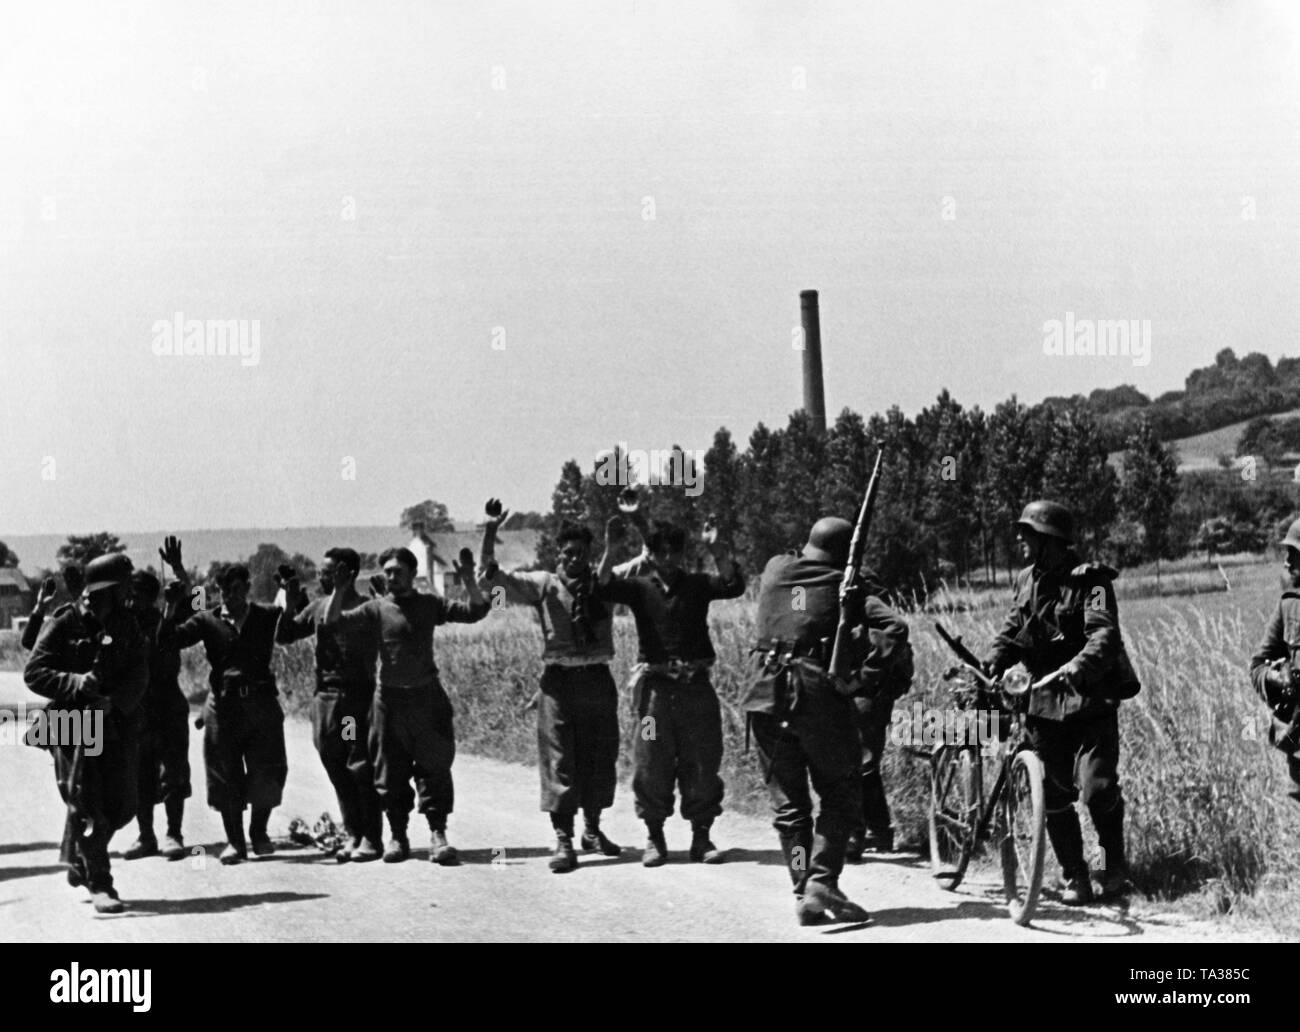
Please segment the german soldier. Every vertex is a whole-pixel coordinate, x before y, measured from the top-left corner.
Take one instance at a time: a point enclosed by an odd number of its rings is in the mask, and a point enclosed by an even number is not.
[[[614,804],[619,746],[618,691],[608,666],[614,655],[611,608],[595,598],[595,574],[589,560],[592,533],[584,526],[564,524],[556,537],[560,555],[555,572],[504,572],[494,558],[495,531],[508,516],[497,499],[489,500],[480,588],[492,598],[534,607],[542,632],[544,666],[537,703],[538,764],[541,783],[541,810],[548,812],[558,843],[548,866],[555,873],[566,873],[578,865],[573,842],[575,815],[580,808],[585,819],[581,848],[608,856],[619,856],[620,849],[600,828],[601,812]]]
[[[408,548],[395,548],[380,554],[389,594],[346,609],[346,602],[353,590],[357,570],[344,564],[336,567],[334,589],[324,610],[323,626],[335,629],[346,639],[378,649],[380,658],[379,686],[374,697],[370,745],[379,799],[388,816],[392,839],[383,856],[384,862],[399,862],[409,857],[408,820],[418,794],[419,811],[425,815],[431,832],[430,860],[446,867],[459,863],[457,851],[446,840],[447,819],[453,809],[454,791],[451,769],[455,753],[452,705],[440,681],[433,653],[434,628],[450,622],[473,623],[483,619],[491,608],[476,586],[473,557],[466,548],[454,570],[469,595],[469,602],[453,601],[415,590],[416,558]],[[410,787],[414,776],[416,793]]]
[[[740,597],[746,585],[742,574],[719,541],[716,526],[706,525],[702,539],[715,558],[716,576],[683,569],[686,534],[683,529],[662,523],[647,542],[655,565],[650,575],[615,580],[612,575],[613,548],[626,534],[622,516],[613,516],[606,525],[605,552],[598,571],[599,599],[629,605],[635,617],[639,642],[638,664],[634,674],[634,703],[639,721],[635,737],[633,786],[637,815],[647,824],[648,841],[641,861],[645,867],[664,865],[668,855],[663,823],[674,811],[674,787],[681,792],[681,815],[692,824],[691,862],[722,863],[726,856],[710,839],[712,823],[722,811],[724,785],[719,773],[724,752],[720,708],[709,674],[715,655],[708,631],[708,606],[714,600]]]
[[[1121,639],[1113,580],[1117,572],[1099,563],[1082,564],[1073,548],[1073,516],[1065,506],[1043,499],[1029,503],[1015,525],[1023,556],[1030,563],[1018,575],[1013,603],[985,668],[995,678],[1020,661],[1033,677],[1026,724],[1032,745],[1045,766],[1046,827],[1063,874],[1062,901],[1068,905],[1085,905],[1094,899],[1075,802],[1081,795],[1098,835],[1105,866],[1100,880],[1104,896],[1118,895],[1128,888],[1123,828],[1124,803],[1118,776],[1119,739],[1117,714],[1120,700],[1136,693],[1137,684]]]
[[[225,567],[218,577],[223,603],[216,609],[201,608],[187,617],[182,611],[182,599],[190,600],[189,610],[201,600],[184,579],[171,582],[166,590],[167,606],[157,637],[162,648],[180,650],[202,642],[210,666],[209,691],[204,710],[204,755],[209,806],[221,813],[228,842],[219,861],[228,865],[246,861],[248,846],[260,857],[275,852],[267,830],[271,811],[281,802],[287,771],[283,715],[271,662],[281,610],[273,605],[248,601],[250,575],[247,566],[236,564]],[[243,810],[251,808],[247,840],[243,828]]]
[[[794,886],[797,920],[806,926],[831,920],[868,921],[868,913],[845,897],[838,885],[850,833],[862,823],[862,749],[853,693],[876,694],[892,670],[911,658],[907,626],[876,597],[861,591],[846,603],[856,626],[850,647],[854,679],[841,684],[827,672],[840,613],[840,590],[850,553],[854,525],[838,517],[823,517],[814,524],[802,550],[772,557],[762,575],[753,647],[742,706],[747,714],[775,814],[774,823]],[[815,823],[809,780],[821,801]]]
[[[128,860],[159,854],[160,848],[154,829],[154,807],[162,802],[166,818],[166,829],[160,853],[172,861],[186,856],[182,830],[184,802],[192,793],[189,757],[189,704],[179,685],[180,653],[174,648],[163,649],[157,641],[162,615],[156,604],[162,586],[152,572],[137,570],[132,576],[132,605],[147,642],[149,657],[149,687],[143,702],[140,729],[138,838],[122,855]],[[180,541],[169,537],[169,547],[174,543],[176,564],[180,563]]]
[[[117,913],[125,909],[113,886],[107,847],[113,832],[129,823],[136,811],[137,767],[136,714],[148,685],[149,668],[146,642],[128,605],[132,564],[123,554],[102,555],[87,564],[84,601],[60,606],[38,640],[23,673],[30,690],[52,701],[45,711],[46,727],[59,729],[50,739],[60,793],[68,809],[59,859],[68,866],[68,883],[88,886],[96,912]]]
[[[355,574],[361,562],[357,551],[344,547],[329,549],[318,571],[321,595],[298,610],[302,601],[290,568],[281,571],[286,584],[286,608],[277,632],[277,643],[285,644],[315,635],[316,683],[311,712],[314,743],[336,794],[348,840],[335,856],[339,862],[379,860],[382,840],[382,811],[375,787],[374,768],[369,752],[370,716],[374,695],[377,648],[372,637],[362,634],[346,634],[323,625],[323,614],[339,579],[346,580],[342,602],[344,612],[362,605],[368,599],[355,590]],[[340,569],[349,570],[352,576],[339,578]]]
[[[1289,774],[1295,786],[1289,794],[1300,801],[1300,705],[1300,666],[1295,659],[1300,647],[1300,518],[1290,524],[1282,541],[1285,551],[1284,565],[1288,585],[1268,626],[1263,641],[1251,659],[1250,674],[1253,687],[1270,709],[1273,719],[1270,725],[1269,742],[1286,755]]]

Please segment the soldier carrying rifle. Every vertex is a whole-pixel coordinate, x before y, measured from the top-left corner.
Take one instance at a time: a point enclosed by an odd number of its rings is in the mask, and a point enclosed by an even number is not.
[[[1289,795],[1300,801],[1300,704],[1300,671],[1295,658],[1300,646],[1300,518],[1291,523],[1282,542],[1285,549],[1284,567],[1288,585],[1268,626],[1263,641],[1251,659],[1250,674],[1252,685],[1271,710],[1270,743],[1286,755],[1289,775],[1296,786]]]

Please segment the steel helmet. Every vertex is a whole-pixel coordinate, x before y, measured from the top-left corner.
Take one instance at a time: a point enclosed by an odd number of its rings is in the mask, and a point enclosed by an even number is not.
[[[86,593],[92,593],[99,590],[125,583],[130,579],[133,572],[133,565],[126,555],[119,553],[112,553],[97,557],[87,564],[84,572],[86,584],[84,589]]]
[[[1066,506],[1047,500],[1038,500],[1028,503],[1014,526],[1023,526],[1042,534],[1060,539],[1067,543],[1073,542],[1073,516]]]
[[[802,552],[807,557],[831,562],[839,565],[847,562],[855,525],[839,517],[828,516],[818,520],[811,529],[807,543]]]
[[[1282,545],[1300,549],[1300,519],[1296,519],[1289,524],[1285,536],[1282,540]]]

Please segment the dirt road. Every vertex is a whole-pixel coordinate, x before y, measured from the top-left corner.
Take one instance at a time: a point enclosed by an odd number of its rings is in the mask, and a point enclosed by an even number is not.
[[[1048,900],[1033,928],[1020,929],[1007,920],[990,873],[967,881],[956,894],[936,887],[923,860],[903,854],[847,869],[842,887],[874,915],[871,926],[800,928],[794,923],[792,899],[773,831],[765,821],[725,814],[715,827],[717,841],[731,850],[730,863],[708,867],[685,862],[690,828],[678,819],[668,827],[672,862],[661,869],[645,870],[638,861],[644,836],[623,788],[606,829],[624,848],[621,858],[584,857],[578,871],[557,877],[546,869],[550,838],[547,818],[537,810],[537,779],[534,769],[463,756],[456,760],[457,809],[449,830],[465,861],[459,868],[441,868],[427,862],[427,838],[413,821],[414,858],[402,864],[339,865],[315,851],[287,844],[287,826],[293,815],[313,819],[337,807],[304,723],[287,724],[290,772],[284,805],[273,815],[272,835],[285,846],[276,855],[227,869],[214,860],[223,840],[217,815],[202,805],[200,735],[190,735],[197,794],[186,813],[186,842],[202,851],[178,863],[155,857],[126,863],[119,855],[135,835],[129,827],[114,838],[114,873],[128,913],[96,917],[84,891],[68,888],[56,856],[63,815],[47,753],[21,745],[0,744],[0,937],[8,941],[242,941],[691,940],[845,942],[902,940],[983,941],[1211,941],[1235,938],[1222,930],[1144,905],[1070,910]],[[14,695],[11,677],[0,688],[0,702]]]

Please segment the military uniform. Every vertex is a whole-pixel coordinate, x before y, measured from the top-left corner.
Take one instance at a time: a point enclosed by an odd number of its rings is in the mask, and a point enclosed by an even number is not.
[[[82,742],[60,741],[51,743],[57,781],[67,812],[59,859],[68,866],[70,883],[87,885],[93,894],[105,893],[115,898],[107,846],[114,831],[128,824],[137,810],[138,741],[138,711],[149,682],[148,645],[134,617],[124,609],[115,610],[106,627],[78,604],[60,606],[44,629],[25,667],[24,678],[30,690],[52,701],[46,710],[47,726],[68,726],[64,720],[80,722]],[[102,742],[91,741],[96,713],[102,713]]]
[[[323,625],[328,596],[314,599],[291,619],[282,619],[276,641],[285,644],[315,635],[315,690],[310,708],[314,743],[338,799],[341,821],[352,841],[376,845],[382,841],[382,809],[375,785],[374,765],[370,753],[371,715],[375,691],[376,643],[366,634],[350,634]],[[345,612],[369,601],[355,591],[344,603]]]
[[[345,640],[361,642],[379,650],[380,664],[379,685],[374,698],[370,742],[379,800],[389,819],[394,838],[405,844],[409,813],[416,804],[434,832],[445,832],[448,815],[453,811],[454,791],[451,769],[455,754],[452,705],[440,681],[433,655],[433,629],[448,622],[473,623],[486,617],[490,604],[449,601],[435,595],[412,592],[404,596],[386,595],[341,612],[337,623]]]
[[[156,804],[164,804],[168,824],[168,834],[179,839],[184,802],[192,793],[189,753],[189,704],[179,685],[181,658],[176,648],[162,648],[158,641],[158,632],[163,614],[151,607],[136,613],[147,642],[149,658],[149,686],[141,708],[139,784],[139,826],[142,835],[153,836],[153,811]]]
[[[862,769],[864,756],[856,701],[840,691],[825,674],[840,614],[839,593],[844,568],[825,557],[791,553],[772,557],[763,572],[755,621],[756,641],[750,658],[742,707],[746,711],[775,814],[774,822],[797,898],[816,888],[837,896],[848,836],[863,820]],[[875,596],[866,596],[858,614],[858,626],[851,644],[851,665],[868,693],[874,693],[910,650],[907,625]],[[809,781],[821,801],[815,824]]]
[[[287,773],[283,715],[271,662],[281,610],[271,605],[249,602],[243,625],[238,625],[223,606],[215,610],[203,610],[178,623],[163,618],[159,631],[159,643],[163,649],[180,650],[202,642],[210,665],[209,691],[204,710],[204,751],[208,805],[229,818],[249,806],[255,811],[268,811],[280,804]]]
[[[633,789],[637,815],[655,832],[674,811],[674,787],[681,792],[681,816],[691,822],[698,835],[709,828],[722,809],[724,785],[719,773],[723,756],[721,710],[708,673],[715,657],[708,631],[708,605],[715,600],[739,597],[746,584],[738,567],[731,564],[731,577],[681,571],[670,585],[656,572],[649,576],[610,580],[598,588],[598,596],[605,601],[629,605],[634,615],[640,643],[634,702],[639,723],[635,731]]]
[[[1253,687],[1259,696],[1269,707],[1273,717],[1270,727],[1270,743],[1286,754],[1289,774],[1295,784],[1300,787],[1300,745],[1294,730],[1297,720],[1296,690],[1291,671],[1300,668],[1295,660],[1300,650],[1300,591],[1288,590],[1283,593],[1261,643],[1251,659],[1250,676]]]
[[[1060,679],[1031,692],[1026,723],[1032,746],[1046,767],[1045,799],[1048,832],[1066,880],[1088,879],[1075,800],[1082,796],[1097,831],[1108,872],[1124,870],[1123,799],[1118,776],[1119,738],[1117,714],[1120,700],[1136,692],[1136,682],[1122,644],[1112,581],[1117,572],[1101,564],[1081,564],[1072,549],[1056,571],[1029,566],[1018,574],[1013,604],[995,643],[988,668],[995,677],[1020,661],[1036,682],[1066,667],[1075,683]]]

